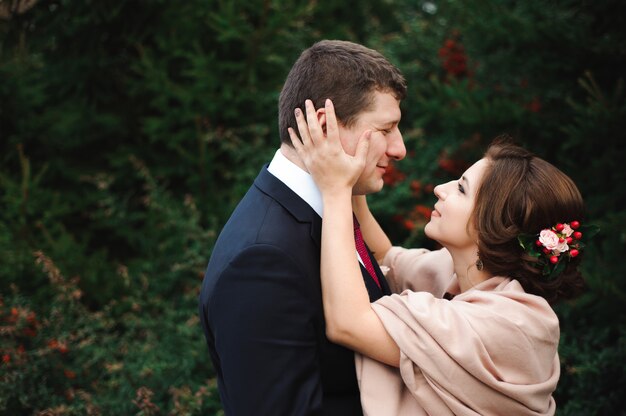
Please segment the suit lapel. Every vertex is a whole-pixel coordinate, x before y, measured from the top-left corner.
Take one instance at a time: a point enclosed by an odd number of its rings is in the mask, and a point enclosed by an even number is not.
[[[269,172],[265,165],[255,180],[254,185],[262,192],[266,194],[275,200],[282,206],[299,222],[311,224],[310,233],[311,237],[315,242],[318,247],[321,247],[321,233],[322,221],[319,215],[301,198],[281,181]],[[387,282],[371,252],[367,248],[368,254],[373,264],[377,276],[381,285],[380,289],[364,266],[359,263],[366,287],[371,301],[375,301],[384,295],[391,294],[390,289]]]
[[[311,224],[311,237],[315,242],[318,247],[320,247],[321,241],[321,228],[322,222],[320,216],[301,198],[281,181],[278,179],[267,170],[267,165],[265,165],[255,180],[254,184],[258,189],[272,198],[290,213],[298,222]]]
[[[391,291],[387,282],[376,260],[366,245],[368,255],[372,263],[375,272],[381,285],[380,287],[378,286],[365,267],[359,262],[362,274],[364,278],[370,299],[371,303],[376,300],[385,295],[390,295]]]

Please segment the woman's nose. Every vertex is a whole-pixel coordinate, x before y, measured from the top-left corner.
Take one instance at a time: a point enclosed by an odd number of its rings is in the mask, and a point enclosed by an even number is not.
[[[437,198],[442,199],[443,199],[443,188],[441,184],[434,187],[434,193]]]
[[[444,184],[440,184],[436,186],[435,185],[434,192],[435,196],[444,201],[447,196],[448,191],[447,190],[449,185],[455,181],[451,181],[449,182]]]

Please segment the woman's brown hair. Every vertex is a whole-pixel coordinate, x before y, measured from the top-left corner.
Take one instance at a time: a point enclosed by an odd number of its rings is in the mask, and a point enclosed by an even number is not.
[[[473,216],[473,222],[477,228],[479,257],[485,269],[495,276],[504,276],[518,279],[526,292],[542,296],[550,303],[572,298],[580,294],[584,288],[584,281],[578,269],[582,255],[572,258],[563,272],[552,279],[547,279],[536,265],[537,259],[526,254],[516,238],[521,234],[536,234],[559,223],[583,220],[584,206],[581,194],[571,179],[553,165],[512,143],[509,137],[499,137],[490,146],[485,154],[489,164],[477,193]]]

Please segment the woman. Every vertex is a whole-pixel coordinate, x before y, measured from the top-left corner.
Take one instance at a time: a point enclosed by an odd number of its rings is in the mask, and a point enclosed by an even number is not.
[[[553,415],[556,407],[552,394],[556,387],[560,368],[558,354],[559,322],[549,303],[576,296],[583,289],[583,280],[577,269],[582,248],[580,224],[583,213],[583,202],[579,191],[570,179],[552,165],[511,144],[495,142],[484,157],[469,168],[460,179],[437,186],[434,191],[438,199],[424,233],[445,247],[440,251],[414,250],[393,247],[371,215],[362,196],[352,199],[352,185],[363,168],[369,142],[369,131],[361,138],[355,156],[345,154],[340,144],[332,102],[326,101],[326,132],[321,128],[311,102],[306,103],[307,121],[298,109],[296,115],[301,141],[292,129],[290,134],[294,146],[323,194],[324,212],[322,235],[321,279],[328,339],[357,351],[357,369],[364,412],[370,415]],[[353,208],[361,224],[366,241],[389,270],[387,277],[396,292],[370,305],[355,256],[353,232]]]

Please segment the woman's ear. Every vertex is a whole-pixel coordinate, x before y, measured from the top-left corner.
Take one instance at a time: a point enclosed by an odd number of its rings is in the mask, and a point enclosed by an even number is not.
[[[325,109],[326,108],[322,107],[316,110],[316,114],[318,119],[318,121],[323,131],[324,135],[326,135],[327,130]]]

